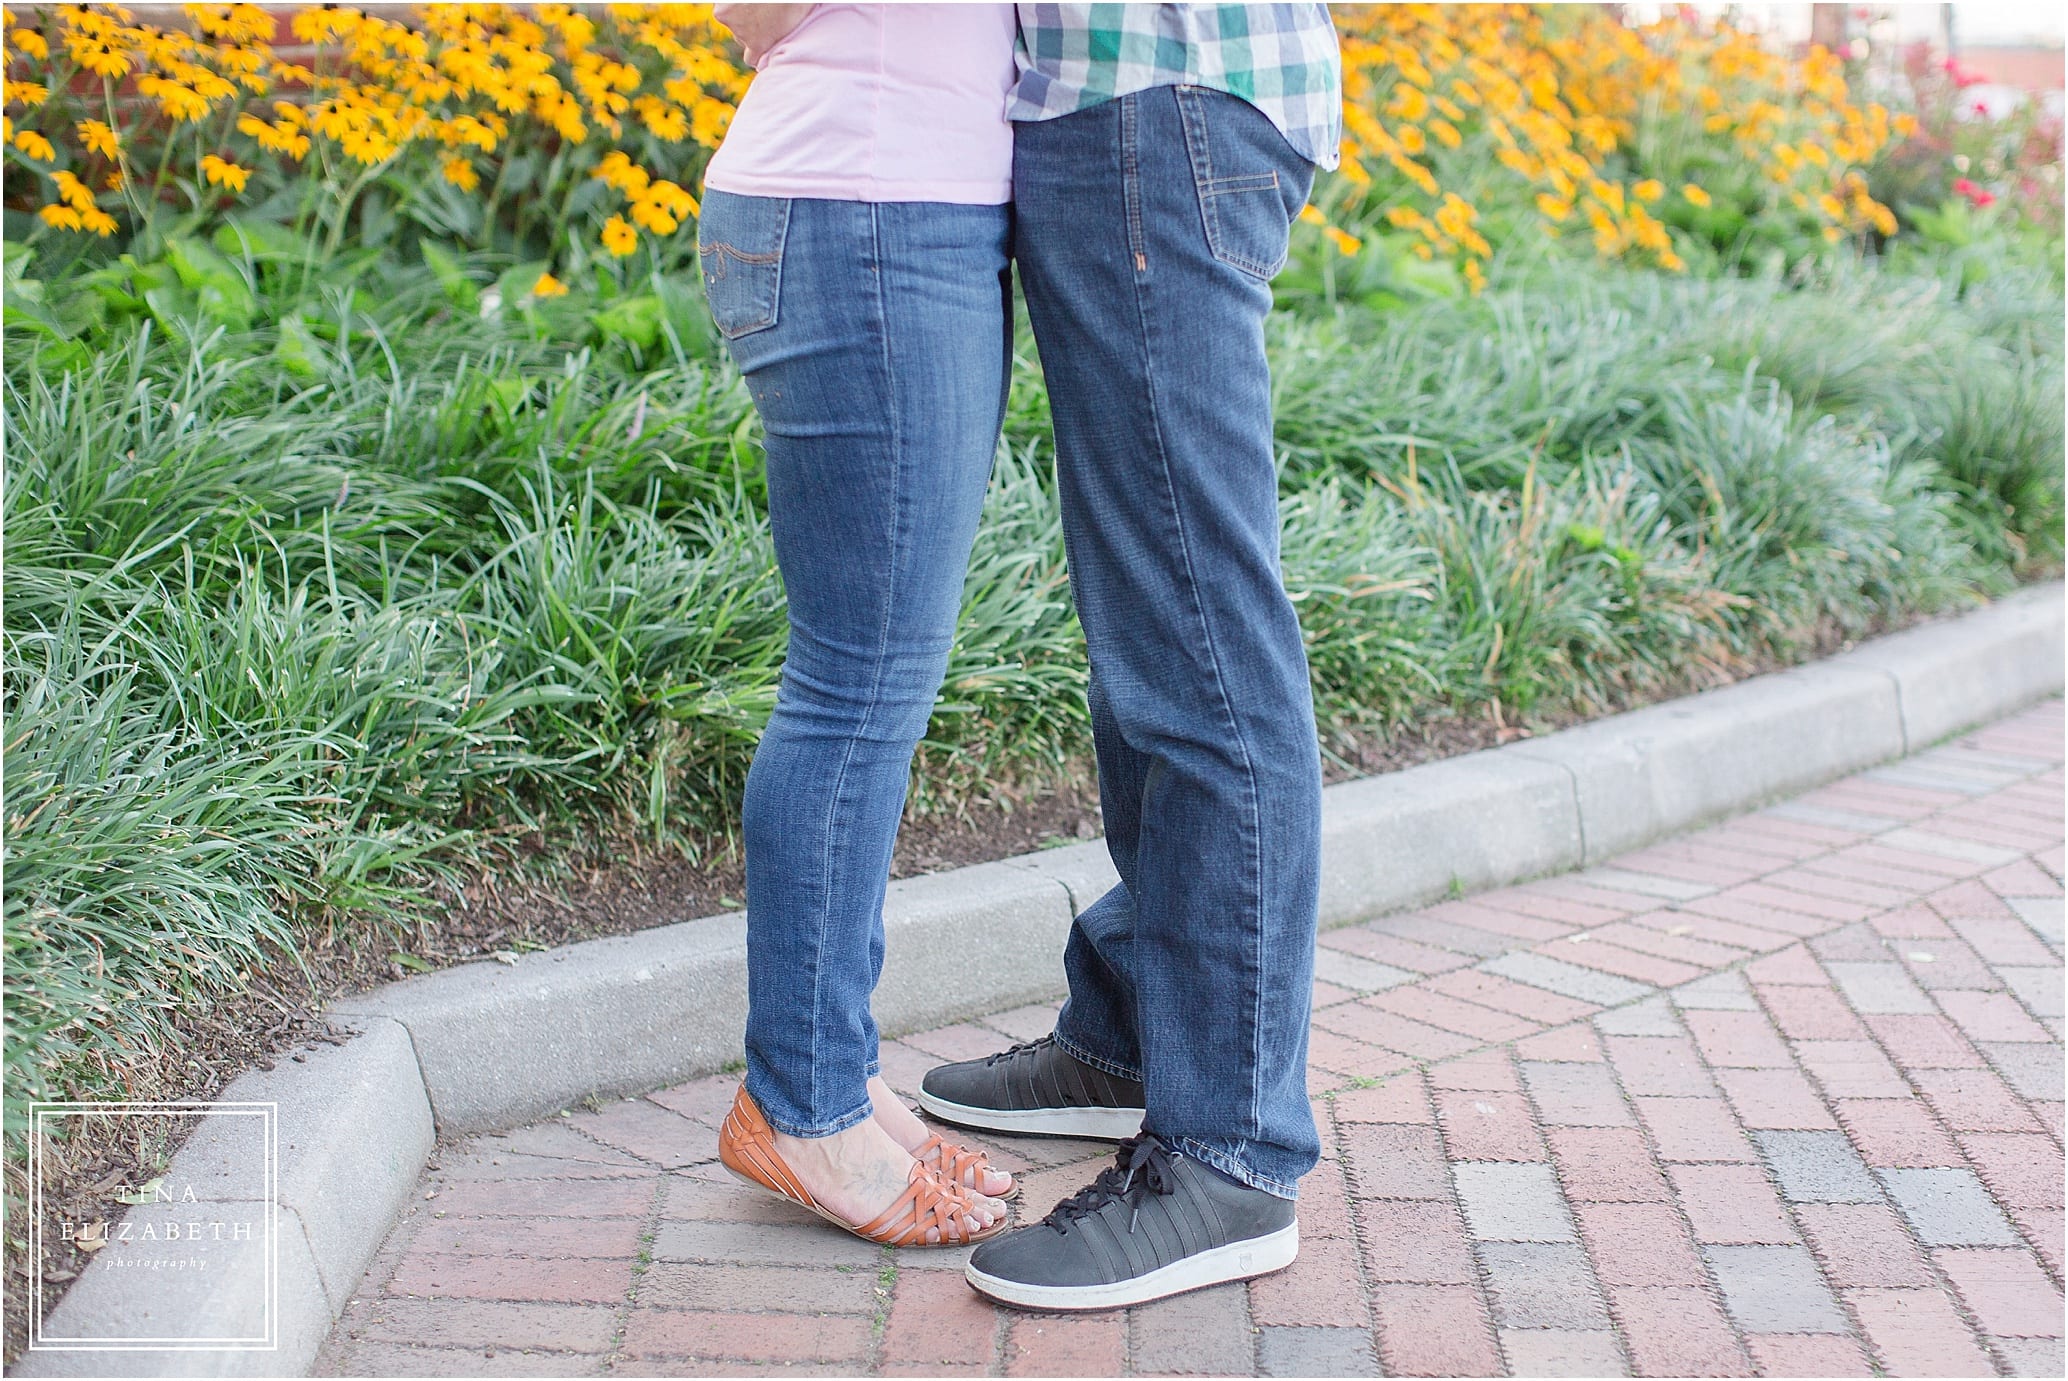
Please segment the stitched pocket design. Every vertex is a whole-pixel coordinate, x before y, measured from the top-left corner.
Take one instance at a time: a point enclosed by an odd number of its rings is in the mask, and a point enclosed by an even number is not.
[[[782,257],[790,202],[787,198],[745,197],[707,190],[699,222],[698,253],[705,294],[714,323],[725,338],[732,340],[775,326],[779,312]]]

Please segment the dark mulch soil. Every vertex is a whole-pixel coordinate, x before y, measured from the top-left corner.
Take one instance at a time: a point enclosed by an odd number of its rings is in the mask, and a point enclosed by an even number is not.
[[[183,1015],[184,1041],[177,1049],[141,1054],[121,1077],[131,1100],[212,1099],[238,1072],[301,1056],[315,1041],[334,1041],[319,1014],[327,1001],[421,971],[487,958],[497,951],[528,951],[740,909],[745,877],[737,853],[713,846],[700,863],[629,846],[546,873],[553,856],[534,841],[523,866],[475,875],[447,903],[430,902],[402,939],[352,930],[311,937],[299,967],[284,957],[235,1000]],[[1100,833],[1095,785],[1087,762],[1058,785],[1024,797],[970,802],[953,814],[909,815],[901,829],[892,876],[909,877],[1024,853],[1053,843],[1093,838]],[[1323,744],[1325,778],[1331,782],[1403,769],[1566,727],[1591,716],[1568,711],[1512,725],[1490,708],[1388,732],[1338,731]],[[114,1196],[160,1172],[178,1142],[175,1135],[143,1139],[99,1138],[87,1149],[47,1160],[43,1172],[45,1243],[58,1243],[61,1222],[115,1221],[124,1209]],[[21,1214],[10,1214],[4,1356],[12,1362],[26,1342],[26,1294],[39,1286],[47,1311],[87,1260],[85,1252],[45,1247],[46,1277],[32,1283]],[[1612,708],[1627,709],[1778,668],[1779,662],[1664,686]],[[12,1207],[27,1204],[26,1167],[8,1165],[7,1199]],[[1851,641],[1829,628],[1816,637],[1813,656],[1829,655]]]

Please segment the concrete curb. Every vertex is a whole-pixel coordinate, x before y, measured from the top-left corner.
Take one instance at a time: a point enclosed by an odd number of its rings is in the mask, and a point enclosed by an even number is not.
[[[276,1349],[243,1351],[107,1350],[31,1350],[10,1371],[23,1376],[269,1376],[305,1374],[423,1171],[436,1140],[432,1115],[408,1031],[394,1019],[370,1018],[350,1023],[358,1030],[349,1039],[241,1076],[222,1091],[219,1101],[276,1104]],[[89,1268],[46,1318],[44,1333],[57,1337],[260,1336],[267,1332],[264,1306],[245,1271],[122,1271]],[[169,1203],[134,1208],[123,1219],[140,1236],[144,1224],[205,1219],[255,1219],[264,1201],[251,1192],[250,1140],[206,1122],[179,1149],[165,1175],[169,1191],[191,1186],[197,1204]]]
[[[304,1373],[414,1185],[438,1135],[524,1124],[592,1096],[622,1096],[682,1082],[740,1059],[745,1002],[745,916],[732,913],[408,979],[336,1004],[332,1014],[361,1032],[341,1047],[239,1078],[222,1098],[280,1103],[280,1348],[273,1352],[28,1352],[20,1374],[278,1375]],[[1455,889],[1478,890],[1574,868],[1898,757],[2063,688],[2063,586],[2057,582],[2020,591],[1985,609],[1883,638],[1827,660],[1507,746],[1328,788],[1324,802],[1322,925],[1327,929],[1428,902]],[[1116,880],[1097,841],[894,883],[886,900],[886,963],[874,1006],[886,1036],[1057,996],[1064,990],[1060,954],[1072,918]],[[50,1327],[112,1331],[132,1320],[225,1314],[232,1306],[201,1278],[155,1280],[145,1300],[123,1279],[90,1272],[61,1300]],[[200,1134],[179,1151],[168,1179],[207,1184],[224,1152]],[[945,995],[929,960],[950,940],[972,966]]]

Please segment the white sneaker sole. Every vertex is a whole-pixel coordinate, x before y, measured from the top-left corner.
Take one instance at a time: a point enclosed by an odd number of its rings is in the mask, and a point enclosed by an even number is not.
[[[1264,1275],[1285,1268],[1295,1260],[1298,1250],[1298,1221],[1274,1233],[1194,1254],[1144,1275],[1120,1282],[1090,1286],[1042,1286],[1003,1279],[985,1274],[972,1263],[965,1265],[965,1278],[978,1293],[1005,1304],[1039,1311],[1089,1311],[1125,1307],[1217,1284]]]
[[[922,1089],[917,1096],[920,1106],[937,1119],[957,1125],[1021,1135],[1037,1135],[1119,1141],[1140,1132],[1145,1108],[1103,1108],[1081,1107],[1022,1110],[993,1109],[955,1103],[930,1094]]]

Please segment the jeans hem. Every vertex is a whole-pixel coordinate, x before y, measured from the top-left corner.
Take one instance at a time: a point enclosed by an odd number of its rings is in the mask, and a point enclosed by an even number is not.
[[[1058,1028],[1054,1034],[1055,1043],[1064,1053],[1085,1064],[1111,1076],[1138,1082],[1143,1081],[1140,1069],[1132,1069],[1113,1061],[1102,1058],[1081,1047],[1067,1037]]]
[[[1290,1200],[1298,1200],[1297,1185],[1287,1185],[1263,1175],[1222,1152],[1191,1138],[1180,1138],[1174,1144],[1180,1151],[1199,1159],[1248,1186]]]
[[[820,1139],[834,1135],[858,1125],[873,1115],[873,1106],[866,1102],[856,1111],[812,1127],[780,1120],[769,1114],[766,1103],[756,1099],[769,1126],[776,1132],[802,1140]]]

